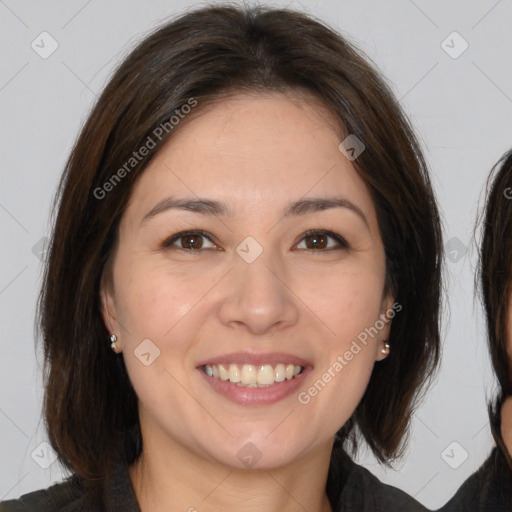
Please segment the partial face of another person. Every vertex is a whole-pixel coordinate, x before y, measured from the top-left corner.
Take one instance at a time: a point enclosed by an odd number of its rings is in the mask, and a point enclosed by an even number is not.
[[[328,113],[315,100],[275,93],[266,95],[238,95],[209,107],[194,118],[186,119],[136,182],[127,208],[121,219],[118,242],[112,261],[112,286],[102,286],[105,323],[117,335],[129,376],[139,400],[139,412],[143,436],[154,436],[204,459],[240,468],[245,467],[244,450],[259,458],[257,468],[272,468],[297,460],[332,442],[334,434],[351,416],[364,393],[376,361],[384,358],[382,340],[388,337],[390,324],[381,318],[392,307],[393,298],[384,294],[386,264],[376,211],[369,191],[351,163],[338,149],[342,137]],[[361,342],[361,333],[377,324],[378,334]],[[188,201],[192,201],[184,208],[171,206]],[[330,205],[312,200],[333,200]]]
[[[510,379],[512,379],[512,284],[510,283],[511,277],[509,277],[508,292],[508,301],[506,317],[506,340],[507,348],[508,364],[511,369]],[[509,411],[510,419],[510,426],[512,431],[512,396],[507,400],[506,407],[507,411]],[[509,276],[512,276],[512,268],[509,271]]]
[[[501,410],[501,432],[510,456],[512,457],[512,397],[509,397],[504,400]],[[507,311],[507,351],[509,363],[509,368],[512,368],[512,292],[509,292],[509,301]],[[512,375],[509,376],[512,380]]]
[[[510,365],[512,369],[512,286],[510,286],[508,307],[507,316],[507,343]],[[512,379],[512,374],[511,377]]]

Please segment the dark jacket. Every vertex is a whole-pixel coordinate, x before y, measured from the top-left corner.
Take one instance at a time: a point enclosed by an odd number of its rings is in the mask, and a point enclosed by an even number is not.
[[[327,492],[334,512],[426,512],[425,508],[401,490],[383,484],[367,470],[353,462],[343,451],[339,450],[333,453],[327,487]],[[55,512],[99,512],[89,504],[75,476],[63,482],[56,484],[45,490],[40,490],[23,495],[21,498],[0,503],[0,512]],[[111,486],[105,490],[105,507],[100,512],[141,512],[140,510],[130,478],[127,465],[119,464],[116,468]]]
[[[465,481],[453,497],[439,512],[512,512],[512,473],[502,449],[495,447],[488,458],[476,472]]]

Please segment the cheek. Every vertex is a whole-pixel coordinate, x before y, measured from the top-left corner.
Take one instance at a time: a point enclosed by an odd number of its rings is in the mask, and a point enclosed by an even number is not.
[[[209,313],[203,308],[209,304],[205,298],[208,292],[220,279],[215,275],[193,275],[189,272],[170,271],[168,264],[134,260],[124,267],[120,263],[116,288],[116,307],[119,317],[124,360],[131,379],[139,397],[144,397],[144,402],[156,403],[159,394],[163,396],[180,390],[177,382],[185,382],[189,377],[187,370],[199,327]]]
[[[350,417],[364,394],[374,367],[378,340],[383,339],[380,330],[387,324],[381,320],[381,297],[384,284],[384,274],[367,267],[365,271],[356,271],[331,275],[329,279],[323,279],[324,287],[309,288],[309,297],[314,304],[312,308],[328,329],[329,333],[322,336],[322,356],[315,370],[315,378],[299,397],[300,404],[309,404],[309,413],[315,412],[325,418],[324,413],[328,411],[328,421],[334,431]]]
[[[312,432],[325,432],[332,435],[352,416],[365,392],[372,373],[375,359],[372,348],[361,343],[353,344],[344,340],[338,340],[336,346],[332,348],[324,364],[315,368],[315,376],[299,394],[297,398],[300,404],[304,406],[303,414],[307,417],[307,429]]]
[[[370,267],[365,267],[360,270],[348,272],[332,273],[327,278],[322,280],[322,285],[311,286],[305,293],[310,297],[312,308],[324,322],[331,334],[327,339],[329,345],[333,345],[343,351],[355,338],[365,338],[365,333],[368,340],[379,339],[374,330],[378,331],[383,328],[380,321],[376,327],[382,307],[382,294],[384,283],[384,273]]]
[[[131,277],[118,285],[120,320],[123,330],[122,339],[123,356],[130,379],[138,397],[147,410],[157,410],[164,404],[170,404],[183,410],[190,406],[189,396],[183,393],[180,384],[186,382],[188,378],[185,369],[189,349],[194,340],[194,307],[206,292],[208,283],[203,285],[193,282],[198,286],[190,286],[190,280],[182,279],[156,266],[143,268],[132,265]]]
[[[120,266],[118,285],[116,289],[116,309],[119,314],[120,322],[127,332],[127,338],[132,342],[138,339],[149,338],[159,340],[166,338],[179,322],[189,314],[211,286],[212,276],[195,279],[192,275],[176,272],[171,272],[167,266],[162,264],[145,264],[141,262],[140,266],[136,263],[131,265],[130,271],[123,274]]]

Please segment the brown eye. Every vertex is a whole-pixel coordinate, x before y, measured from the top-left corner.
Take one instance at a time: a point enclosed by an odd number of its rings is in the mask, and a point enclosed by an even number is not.
[[[182,248],[189,249],[195,249],[193,250],[201,249],[203,244],[202,235],[199,235],[196,234],[192,235],[188,235],[181,237],[181,244]]]
[[[215,244],[213,244],[210,238],[205,232],[182,232],[174,235],[161,244],[163,248],[171,249],[179,249],[190,252],[214,248],[216,248]],[[205,246],[205,239],[211,245],[209,246]]]
[[[310,231],[305,233],[300,244],[296,247],[314,251],[317,250],[330,250],[344,248],[348,248],[348,243],[339,235],[332,232],[322,230]],[[298,247],[303,243],[306,247]],[[330,241],[334,240],[334,244]]]
[[[309,235],[303,239],[306,241],[306,247],[309,249],[325,249],[328,245],[328,236],[324,234],[315,234],[313,235]]]

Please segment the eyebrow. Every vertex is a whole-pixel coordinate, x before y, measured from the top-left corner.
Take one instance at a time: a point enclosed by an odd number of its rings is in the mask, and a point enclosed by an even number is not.
[[[231,218],[235,216],[234,212],[224,203],[215,200],[204,198],[177,198],[170,196],[158,202],[149,212],[145,214],[141,221],[141,225],[145,222],[163,212],[174,209],[193,212],[204,215],[222,216]],[[341,197],[332,197],[328,198],[311,198],[301,199],[290,203],[286,208],[284,212],[284,217],[300,216],[323,211],[335,208],[345,208],[350,210],[359,216],[368,228],[369,226],[368,221],[362,210],[356,205],[348,199]]]

